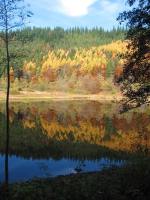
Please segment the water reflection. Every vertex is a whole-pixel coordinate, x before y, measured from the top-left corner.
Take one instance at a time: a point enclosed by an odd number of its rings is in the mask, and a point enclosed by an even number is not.
[[[44,178],[48,177],[52,177],[60,175],[75,174],[81,172],[87,172],[98,171],[109,166],[120,166],[124,164],[124,161],[118,160],[111,160],[104,158],[92,161],[90,160],[84,160],[84,166],[79,164],[83,161],[79,160],[75,160],[67,159],[63,158],[59,160],[49,159],[39,159],[41,160],[36,159],[32,160],[33,159],[26,159],[14,156],[9,157],[9,163],[11,163],[10,170],[9,169],[10,177],[10,182],[21,181],[25,181],[30,179],[43,177]],[[1,171],[0,173],[1,181],[4,180],[4,175]],[[3,159],[3,157],[0,158]]]
[[[9,199],[9,149],[10,129],[10,125],[9,110],[10,110],[9,107],[9,95],[8,97],[5,104],[6,111],[5,113],[4,122],[3,120],[4,126],[2,127],[1,125],[2,129],[2,130],[4,134],[4,138],[3,142],[4,146],[4,154],[5,152],[4,161],[2,162],[0,162],[0,164],[4,163],[4,166],[1,168],[0,169],[4,175],[4,178],[2,178],[3,182],[2,183],[4,184],[0,185],[0,191],[2,188],[3,194],[3,198],[5,199]],[[0,119],[1,124],[2,126],[2,122]],[[1,156],[0,158],[1,160]]]
[[[108,167],[113,165],[118,166],[122,165],[132,154],[145,155],[149,155],[150,143],[150,111],[148,107],[142,110],[135,110],[131,112],[120,115],[117,111],[117,106],[114,104],[103,104],[92,101],[72,101],[70,102],[31,103],[27,104],[18,103],[11,104],[9,112],[10,116],[10,126],[11,130],[9,150],[10,174],[10,181],[21,181],[30,179],[36,177],[44,177],[55,176],[65,174],[99,170],[104,167]],[[5,135],[1,125],[0,130],[0,163],[4,163],[5,145]],[[1,105],[0,114],[0,124],[5,117],[3,108]],[[2,172],[3,164],[0,164],[0,176],[4,181],[4,173]]]

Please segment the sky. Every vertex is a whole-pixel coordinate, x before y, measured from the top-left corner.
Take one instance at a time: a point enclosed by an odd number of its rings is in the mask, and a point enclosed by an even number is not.
[[[57,26],[62,27],[66,29],[72,27],[86,27],[90,28],[95,27],[101,27],[105,29],[105,30],[109,30],[119,25],[118,21],[116,19],[119,13],[127,9],[127,7],[125,4],[125,0],[25,0],[26,4],[30,4],[30,9],[34,14],[30,20],[30,26],[43,27],[52,27],[50,28],[59,27]]]

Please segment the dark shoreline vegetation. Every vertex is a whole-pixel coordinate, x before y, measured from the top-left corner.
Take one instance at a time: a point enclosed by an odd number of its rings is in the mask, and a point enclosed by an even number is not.
[[[7,198],[11,200],[33,200],[38,199],[43,200],[47,200],[51,199],[56,200],[76,200],[80,199],[91,200],[126,200],[149,200],[150,196],[150,159],[142,159],[134,163],[134,164],[119,168],[106,169],[101,172],[80,174],[65,176],[60,176],[55,178],[45,179],[39,179],[30,181],[23,183],[18,183],[9,185],[9,193]],[[5,200],[4,191],[5,185],[0,188],[1,195],[0,200]]]

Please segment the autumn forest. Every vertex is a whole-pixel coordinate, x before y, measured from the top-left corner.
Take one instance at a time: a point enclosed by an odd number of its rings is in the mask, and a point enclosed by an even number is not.
[[[150,200],[150,195],[150,0],[54,0],[0,0],[0,200],[126,200]]]
[[[125,30],[120,28],[109,31],[105,31],[101,28],[97,28],[89,30],[88,29],[74,28],[69,30],[65,30],[61,28],[55,28],[54,30],[48,29],[32,28],[26,28],[21,31],[11,32],[12,43],[17,44],[11,50],[12,55],[17,53],[17,60],[15,57],[12,59],[10,72],[11,86],[11,93],[16,94],[23,89],[31,91],[37,90],[44,91],[60,91],[74,93],[83,93],[94,94],[104,90],[105,91],[116,92],[115,80],[122,72],[123,61],[122,57],[126,50],[127,42],[124,41]],[[0,80],[3,90],[5,89],[5,72]],[[25,49],[22,54],[20,47]],[[3,56],[3,52],[1,52],[1,57]],[[3,45],[2,41],[0,45]],[[3,69],[1,68],[1,74]]]

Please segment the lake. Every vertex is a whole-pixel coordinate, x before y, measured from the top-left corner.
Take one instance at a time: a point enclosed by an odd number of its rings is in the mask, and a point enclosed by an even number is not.
[[[6,145],[7,141],[5,120],[6,120],[4,104],[0,103],[0,183],[5,180],[5,171],[8,166],[8,172],[9,182],[14,182],[30,180],[34,178],[43,178],[76,173],[100,171],[105,168],[114,167],[120,167],[126,163],[132,161],[138,157],[148,155],[150,147],[150,107],[144,107],[123,114],[119,114],[119,106],[114,103],[105,103],[94,101],[51,101],[49,102],[13,103],[10,104],[10,124],[9,147],[9,156],[6,155]]]

